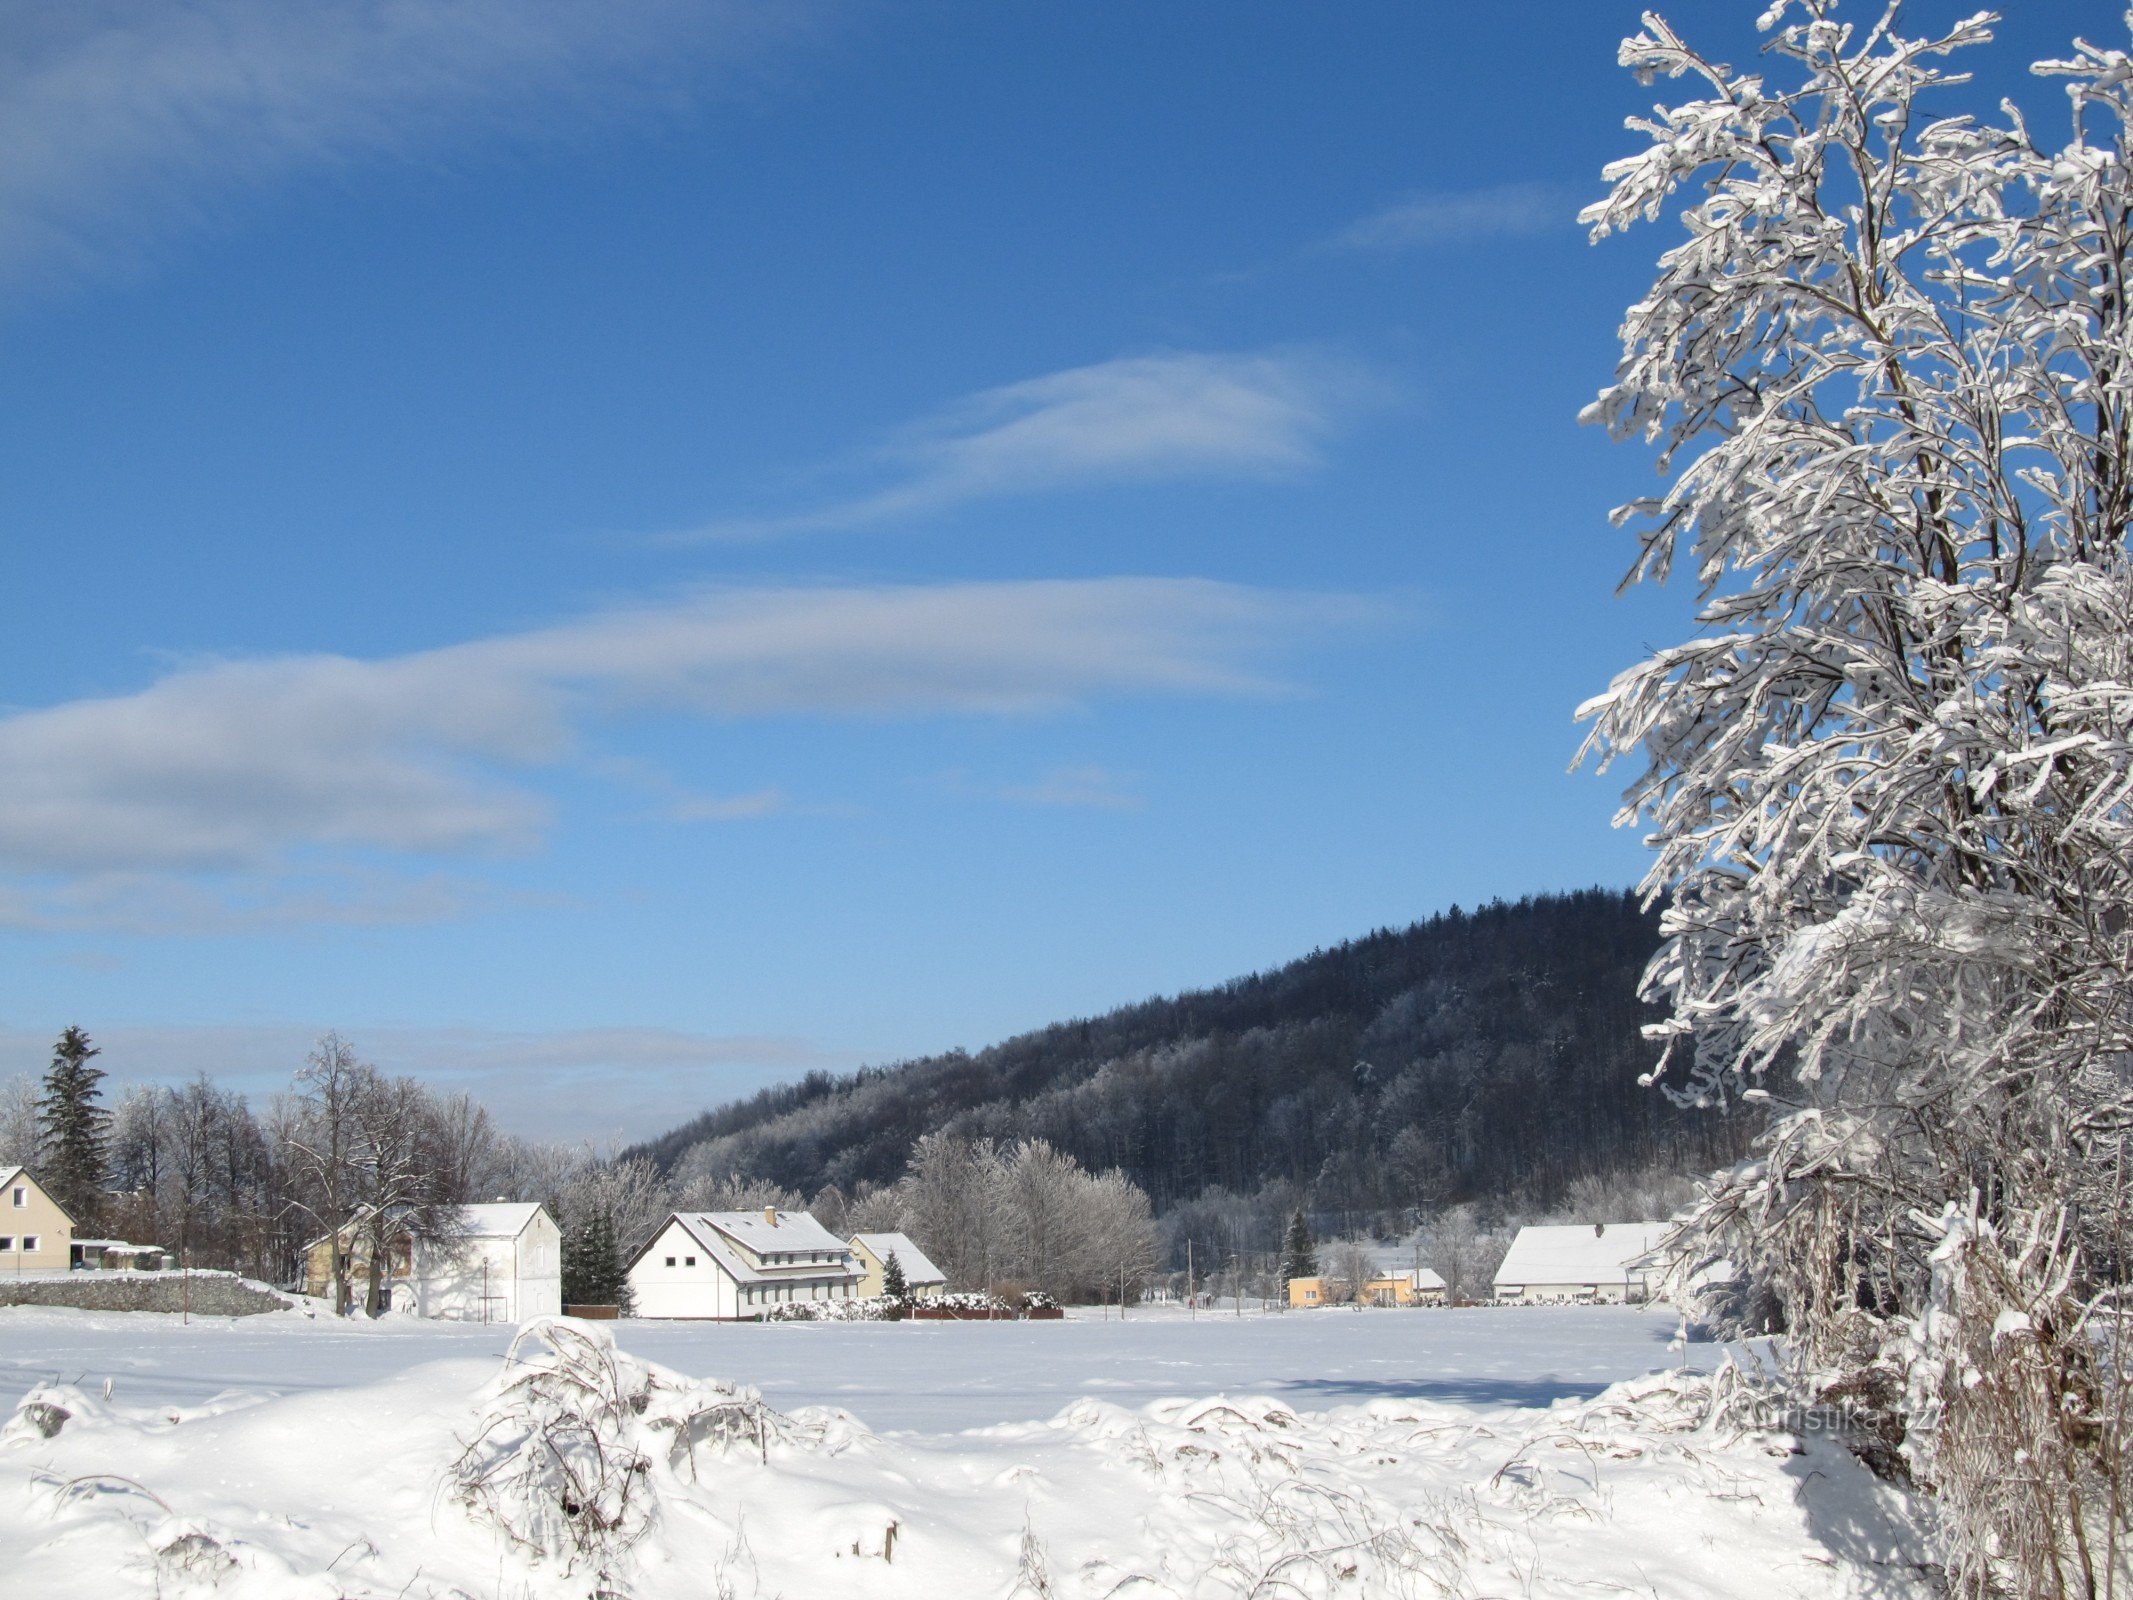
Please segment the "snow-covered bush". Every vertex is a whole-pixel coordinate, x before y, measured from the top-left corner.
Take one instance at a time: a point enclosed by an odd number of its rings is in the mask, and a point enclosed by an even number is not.
[[[904,1304],[885,1295],[816,1302],[794,1302],[775,1305],[766,1312],[764,1320],[804,1322],[819,1321],[847,1322],[893,1320]]]
[[[1006,1300],[988,1291],[970,1291],[938,1295],[915,1303],[929,1309],[937,1309],[975,1316],[1004,1316],[1013,1314],[1013,1308]]]
[[[589,1572],[607,1589],[618,1589],[634,1549],[658,1523],[662,1483],[695,1479],[701,1458],[742,1452],[767,1462],[774,1444],[816,1448],[826,1439],[822,1425],[798,1423],[771,1409],[752,1388],[684,1378],[622,1354],[605,1327],[569,1319],[540,1317],[519,1332],[448,1480],[451,1493],[475,1520],[491,1527],[525,1557],[558,1562],[565,1573]]]
[[[2133,510],[2133,56],[2088,44],[2037,71],[2066,80],[2074,126],[2063,145],[2040,137],[2015,107],[1967,117],[1951,55],[1991,38],[1985,12],[1930,38],[1842,20],[1837,0],[1775,0],[1768,70],[1737,71],[1704,58],[1652,13],[1621,56],[1641,77],[1689,78],[1701,94],[1633,123],[1650,147],[1605,169],[1612,192],[1583,214],[1598,236],[1656,217],[1684,190],[1687,232],[1624,321],[1622,364],[1589,417],[1657,446],[1668,488],[1617,513],[1640,528],[1632,582],[1694,567],[1702,631],[1627,671],[1586,708],[1598,757],[1642,752],[1623,816],[1649,825],[1658,851],[1646,888],[1668,902],[1646,993],[1671,1007],[1660,1079],[1682,1101],[1770,1111],[1760,1157],[1719,1182],[1682,1240],[1694,1255],[1726,1258],[1777,1297],[1809,1387],[1873,1418],[1946,1511],[1952,1581],[1962,1593],[2124,1594],[2133,1511],[2121,1312],[2133,1243],[2133,582],[2126,541]]]

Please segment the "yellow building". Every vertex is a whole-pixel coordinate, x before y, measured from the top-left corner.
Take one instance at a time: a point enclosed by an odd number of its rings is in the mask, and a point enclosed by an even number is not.
[[[0,1274],[69,1270],[74,1223],[71,1217],[52,1199],[23,1166],[0,1169]]]
[[[884,1293],[884,1277],[889,1256],[894,1255],[904,1276],[907,1295],[914,1299],[931,1299],[945,1291],[945,1276],[907,1235],[899,1232],[855,1233],[849,1240],[850,1254],[862,1273],[854,1292],[860,1298],[876,1297]]]
[[[1365,1283],[1358,1294],[1349,1297],[1344,1283],[1336,1283],[1323,1276],[1301,1277],[1289,1281],[1289,1305],[1298,1309],[1344,1303],[1351,1299],[1366,1305],[1393,1307],[1444,1304],[1446,1284],[1434,1270],[1427,1268],[1403,1268],[1397,1271],[1383,1273]]]

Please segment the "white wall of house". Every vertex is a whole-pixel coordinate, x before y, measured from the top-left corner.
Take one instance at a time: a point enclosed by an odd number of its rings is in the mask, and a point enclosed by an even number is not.
[[[808,1213],[772,1210],[764,1212],[679,1213],[671,1216],[631,1262],[628,1271],[637,1316],[645,1318],[701,1319],[757,1318],[782,1305],[831,1302],[850,1298],[859,1275],[842,1242],[822,1229]]]
[[[465,1207],[468,1234],[450,1247],[417,1245],[412,1275],[394,1285],[394,1308],[430,1318],[480,1322],[517,1322],[538,1316],[561,1313],[560,1231],[543,1206],[486,1205]]]
[[[735,1281],[717,1265],[707,1248],[676,1218],[671,1218],[628,1271],[636,1316],[644,1318],[701,1319],[732,1319],[743,1315]]]

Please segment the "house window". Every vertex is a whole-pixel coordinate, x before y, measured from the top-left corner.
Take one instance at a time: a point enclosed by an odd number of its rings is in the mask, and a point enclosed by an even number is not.
[[[38,1236],[24,1236],[22,1240],[22,1251],[27,1252],[36,1252],[39,1248],[40,1242]]]
[[[697,1258],[693,1255],[685,1256],[685,1266],[692,1268],[697,1265]],[[672,1264],[670,1259],[669,1265]]]
[[[676,1258],[672,1256],[667,1256],[664,1260],[664,1265],[668,1268],[672,1268],[676,1266]]]
[[[10,1252],[14,1251],[15,1241],[11,1236],[0,1236],[0,1252]]]
[[[27,1190],[25,1186],[16,1186],[12,1192],[12,1203],[15,1208],[26,1208],[27,1202]]]

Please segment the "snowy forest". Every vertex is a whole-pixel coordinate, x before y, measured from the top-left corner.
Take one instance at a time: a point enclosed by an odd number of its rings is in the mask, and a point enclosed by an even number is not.
[[[1442,913],[1399,931],[1386,930],[1228,984],[1052,1026],[970,1054],[960,1052],[767,1090],[696,1119],[635,1151],[681,1179],[758,1179],[809,1195],[833,1186],[849,1195],[898,1180],[916,1140],[929,1133],[997,1143],[1040,1139],[1094,1171],[1121,1170],[1170,1222],[1173,1264],[1183,1266],[1183,1239],[1199,1230],[1204,1260],[1215,1245],[1272,1251],[1292,1210],[1305,1208],[1318,1232],[1400,1236],[1422,1217],[1462,1203],[1492,1214],[1551,1211],[1580,1183],[1653,1169],[1707,1171],[1740,1151],[1745,1123],[1686,1111],[1638,1085],[1659,1054],[1639,1030],[1660,1014],[1637,1001],[1636,981],[1658,944],[1657,921],[1624,892],[1594,889]]]
[[[1199,1263],[1271,1283],[1285,1230],[1300,1211],[1318,1239],[1407,1238],[1423,1225],[1446,1277],[1482,1291],[1509,1219],[1560,1210],[1631,1215],[1683,1198],[1677,1175],[1723,1163],[1745,1124],[1685,1112],[1636,1084],[1653,1060],[1633,982],[1658,942],[1654,921],[1622,892],[1591,890],[1439,915],[1228,984],[1046,1029],[990,1048],[771,1089],[630,1151],[504,1135],[479,1104],[376,1069],[334,1036],[294,1071],[289,1091],[258,1108],[204,1076],[179,1085],[130,1084],[106,1107],[89,1038],[70,1032],[74,1088],[58,1100],[50,1077],[0,1083],[0,1164],[19,1160],[56,1174],[65,1204],[94,1228],[183,1251],[190,1262],[287,1282],[302,1244],[359,1206],[449,1231],[452,1207],[500,1196],[543,1200],[565,1230],[569,1261],[614,1294],[616,1266],[671,1209],[811,1208],[832,1231],[903,1230],[918,1238],[959,1288],[1015,1284],[1096,1299]]]

